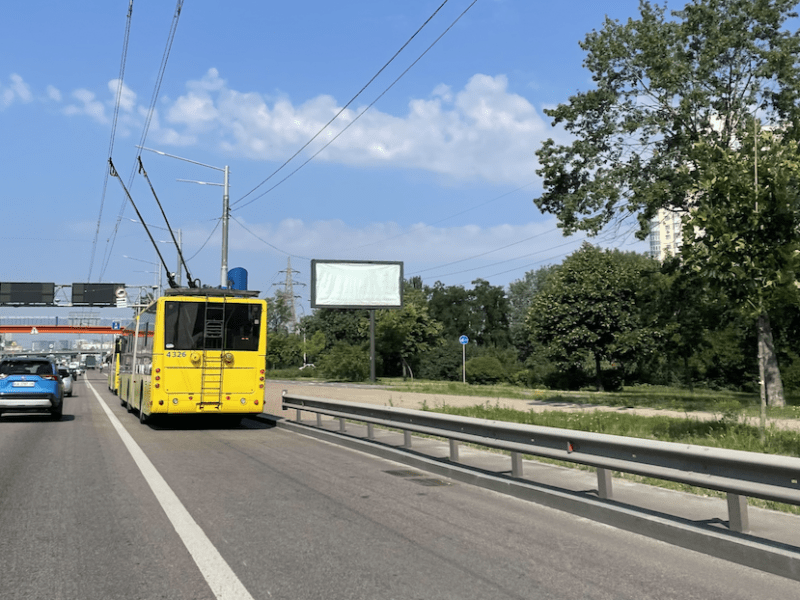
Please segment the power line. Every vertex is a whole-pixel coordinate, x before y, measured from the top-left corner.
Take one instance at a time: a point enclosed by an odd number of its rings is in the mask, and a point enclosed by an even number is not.
[[[474,0],[434,41],[376,98],[360,113],[341,130],[316,152],[312,155],[298,167],[270,188],[244,204],[234,210],[242,209],[273,190],[297,172],[327,148],[356,122],[390,90],[412,68],[417,64],[466,13],[479,0]],[[233,204],[237,204],[244,198],[241,198]]]
[[[544,235],[553,233],[557,229],[552,229],[534,235],[511,243],[501,247],[497,248],[475,255],[447,263],[415,272],[414,274],[416,274],[432,270],[441,268],[462,262],[475,259],[522,243],[540,237]]]
[[[464,214],[471,211],[482,207],[515,193],[531,185],[536,182],[530,182],[515,189],[500,195],[492,199],[476,205],[454,214],[430,223],[429,226],[434,226],[448,220]],[[380,240],[361,245],[350,249],[359,249],[384,243],[413,233],[409,230],[402,233]]]
[[[275,250],[289,257],[293,257],[298,258],[305,260],[311,260],[310,258],[296,255],[290,253],[268,242],[253,232],[245,226],[238,220],[235,217],[231,216],[231,219],[235,221],[237,224],[254,237],[266,245]]]
[[[171,22],[170,29],[152,95],[145,123],[138,146],[144,146],[152,119],[155,111],[155,106],[166,69],[182,8],[183,0],[177,0],[175,11]],[[127,202],[127,198],[123,198],[116,223],[107,243],[103,266],[100,276],[101,280],[108,266],[115,241]],[[132,187],[133,180],[137,171],[138,160],[141,154],[141,148],[138,148],[129,180],[128,187]]]
[[[484,265],[455,272],[438,275],[438,277],[445,277],[488,268],[494,266],[518,260],[539,254],[545,251],[559,248],[585,240],[585,236],[581,238],[570,240],[558,245],[549,247],[545,249],[496,262],[488,265]],[[471,257],[450,263],[411,273],[412,276],[423,272],[432,270],[474,258],[477,257]],[[511,270],[517,270],[521,268],[526,268],[523,266]],[[482,256],[489,253],[487,252],[477,256]]]
[[[403,45],[359,91],[309,140],[279,167],[264,180],[232,204],[234,206],[246,198],[267,182],[303,151],[307,147],[363,93],[366,89],[394,60],[419,33],[433,18],[449,0],[444,0],[442,3],[433,13],[414,33]]]
[[[112,122],[112,126],[109,143],[108,154],[108,159],[112,158],[114,144],[122,93],[132,18],[133,0],[129,0],[129,5],[126,20],[126,22],[117,88],[115,99],[114,116]],[[101,225],[105,199],[108,185],[109,170],[106,166],[104,169],[104,180],[96,229],[93,241],[90,259],[90,263],[87,282],[91,280],[94,262]]]

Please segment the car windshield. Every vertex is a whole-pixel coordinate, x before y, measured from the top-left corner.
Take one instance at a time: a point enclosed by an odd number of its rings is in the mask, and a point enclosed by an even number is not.
[[[4,361],[0,363],[0,375],[35,375],[52,374],[53,370],[49,363],[40,361]]]

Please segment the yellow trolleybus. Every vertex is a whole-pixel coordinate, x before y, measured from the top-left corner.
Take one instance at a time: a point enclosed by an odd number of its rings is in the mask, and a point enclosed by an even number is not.
[[[116,344],[114,360],[110,366],[109,387],[115,385],[122,404],[130,411],[137,410],[142,423],[154,415],[212,414],[237,418],[262,411],[263,406],[267,334],[266,301],[254,297],[258,292],[206,289],[172,288],[141,312],[125,329]]]

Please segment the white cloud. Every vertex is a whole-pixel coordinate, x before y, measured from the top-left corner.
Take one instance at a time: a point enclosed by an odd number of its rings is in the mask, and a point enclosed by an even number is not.
[[[5,108],[18,101],[23,103],[27,103],[31,101],[33,97],[28,84],[17,74],[10,75],[10,84],[6,85],[0,84],[0,108]]]
[[[61,103],[62,97],[60,90],[49,84],[46,89],[47,97],[51,100]]]
[[[351,127],[320,153],[318,159],[341,164],[427,170],[452,178],[500,183],[526,183],[535,177],[535,151],[549,132],[549,125],[526,98],[508,91],[508,80],[503,74],[495,77],[479,74],[474,76],[462,90],[455,92],[446,84],[437,85],[428,98],[411,100],[406,115],[389,115],[374,107],[356,121],[356,117],[364,108],[348,109],[309,147],[307,156],[317,151],[351,123]],[[283,160],[295,152],[323,127],[341,108],[334,98],[325,94],[296,105],[286,98],[269,100],[259,93],[230,90],[214,68],[201,79],[187,83],[187,93],[171,103],[165,113],[167,123],[174,129],[163,139],[207,135],[229,152],[256,159]]]
[[[76,104],[70,104],[63,109],[64,114],[69,116],[84,115],[88,116],[102,124],[107,124],[109,121],[105,114],[105,108],[102,102],[98,101],[94,93],[84,89],[78,89],[72,93],[72,97],[79,102]]]
[[[344,260],[403,260],[417,265],[442,264],[465,259],[464,248],[468,248],[471,256],[485,255],[481,258],[483,263],[525,258],[545,252],[566,242],[552,217],[544,221],[488,227],[473,224],[455,227],[441,227],[420,223],[403,226],[393,222],[372,223],[361,227],[354,227],[339,219],[308,222],[293,218],[276,223],[256,224],[243,222],[251,233],[242,230],[236,222],[231,222],[230,248],[238,253],[264,253],[281,254],[260,244],[253,234],[292,255],[313,258],[334,256]],[[195,241],[199,244],[205,241],[209,232],[197,231]]]
[[[119,87],[120,79],[114,79],[108,82],[108,89],[114,99],[119,91],[119,106],[122,111],[131,112],[135,110],[136,106],[137,94],[123,83],[121,90]]]
[[[410,100],[405,114],[391,115],[374,106],[357,119],[364,106],[348,109],[307,148],[302,160],[321,150],[316,160],[359,167],[379,167],[428,171],[453,180],[522,185],[537,179],[535,152],[545,138],[553,134],[546,120],[526,98],[510,91],[507,76],[475,74],[460,91],[442,83],[436,86],[427,97]],[[216,69],[210,69],[201,79],[187,82],[186,93],[176,99],[162,98],[149,128],[150,140],[174,146],[204,144],[216,146],[231,154],[258,160],[284,161],[314,136],[341,108],[339,101],[325,94],[297,103],[286,97],[270,98],[256,92],[231,90]],[[71,101],[61,110],[68,116],[86,116],[103,125],[109,124],[118,90],[118,79],[107,82],[108,97],[101,101],[87,88],[71,92]],[[123,85],[120,95],[119,136],[135,135],[147,119],[147,107],[137,104],[137,93]],[[10,87],[0,86],[0,109],[16,101],[29,102],[33,96],[21,77],[12,75]],[[46,92],[50,100],[61,101],[61,92],[49,85]]]

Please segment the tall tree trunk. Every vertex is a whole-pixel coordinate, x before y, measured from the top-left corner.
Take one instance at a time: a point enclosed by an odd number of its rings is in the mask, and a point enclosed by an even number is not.
[[[690,370],[689,363],[689,358],[688,354],[684,354],[683,358],[684,366],[685,382],[689,389],[690,393],[694,393],[693,379],[692,374]]]
[[[601,361],[599,353],[595,353],[596,375],[596,383],[597,391],[602,392],[604,391],[602,380],[601,371]]]
[[[768,314],[764,312],[758,317],[757,326],[760,369],[766,391],[766,401],[769,406],[778,407],[785,407],[785,400],[783,386],[774,346]]]

